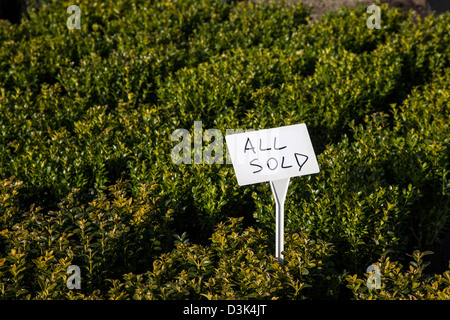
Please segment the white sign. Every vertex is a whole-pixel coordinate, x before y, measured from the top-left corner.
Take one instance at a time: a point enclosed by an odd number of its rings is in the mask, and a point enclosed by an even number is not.
[[[293,125],[275,128],[229,135],[225,137],[239,186],[241,186],[270,181],[281,180],[293,177],[318,173],[320,171],[312,144],[305,124]]]
[[[237,179],[240,186],[269,181],[276,204],[275,255],[283,265],[284,237],[284,204],[291,177],[314,174],[320,171],[310,138],[305,124],[294,125],[230,135],[225,137]]]

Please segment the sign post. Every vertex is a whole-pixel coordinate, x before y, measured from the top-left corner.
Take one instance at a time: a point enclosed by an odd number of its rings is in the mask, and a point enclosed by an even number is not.
[[[275,245],[275,257],[279,260],[280,264],[283,264],[283,256],[282,252],[284,251],[284,204],[289,184],[290,178],[285,179],[281,180],[270,181],[270,185],[273,193],[276,205],[276,212],[275,216],[276,220]]]
[[[288,126],[234,134],[225,137],[237,179],[240,186],[269,181],[276,205],[275,255],[282,265],[283,264],[284,234],[284,204],[291,176],[292,177],[318,173],[319,168],[312,144],[305,123]]]

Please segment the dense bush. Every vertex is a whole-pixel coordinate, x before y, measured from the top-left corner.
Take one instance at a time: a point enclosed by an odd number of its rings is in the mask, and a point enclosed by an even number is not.
[[[448,298],[448,274],[430,276],[413,268],[403,274],[398,267],[408,263],[407,253],[434,249],[449,229],[449,154],[450,54],[449,13],[415,22],[397,10],[382,6],[382,29],[367,30],[365,7],[339,10],[309,24],[309,11],[300,4],[240,2],[234,5],[214,0],[153,1],[145,0],[108,2],[80,0],[81,29],[68,30],[66,9],[74,1],[46,1],[32,8],[19,26],[0,20],[0,297],[7,299],[120,299],[174,299],[279,298],[286,299],[341,298],[353,293],[355,299],[384,298]],[[202,121],[203,129],[217,128],[225,135],[226,129],[259,129],[298,123],[307,123],[322,172],[316,175],[292,179],[286,202],[286,261],[283,269],[273,256],[274,204],[268,183],[239,188],[231,164],[176,165],[171,161],[172,131],[183,127],[193,132],[194,121]],[[367,291],[361,279],[367,267],[379,259],[385,285],[381,291]],[[82,290],[68,290],[65,284],[68,265],[81,266]],[[404,291],[404,287],[418,288],[419,294]]]
[[[379,300],[450,300],[450,271],[448,270],[441,275],[430,276],[425,274],[424,270],[428,263],[423,261],[423,257],[432,252],[424,252],[414,251],[408,271],[402,272],[402,266],[397,262],[391,262],[388,257],[384,257],[376,264],[380,269],[380,289],[368,289],[365,282],[370,281],[370,275],[366,273],[367,279],[359,279],[356,275],[348,277],[349,287],[354,293],[356,299]]]
[[[188,240],[180,237],[175,249],[170,254],[164,254],[153,263],[153,269],[144,275],[124,274],[125,283],[116,283],[118,287],[125,286],[126,290],[110,290],[109,294],[113,299],[125,294],[136,299],[198,299],[204,297],[211,299],[272,299],[276,298],[299,299],[310,297],[324,297],[325,292],[329,297],[336,288],[338,278],[332,272],[330,259],[330,245],[320,242],[310,241],[305,235],[296,233],[289,235],[286,241],[286,258],[288,262],[283,269],[276,258],[267,255],[267,236],[251,227],[242,231],[240,219],[232,219],[227,224],[220,223],[212,236],[210,245],[206,247],[186,244]]]

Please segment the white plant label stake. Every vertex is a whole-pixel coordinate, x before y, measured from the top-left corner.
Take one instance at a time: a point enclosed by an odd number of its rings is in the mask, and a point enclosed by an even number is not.
[[[276,204],[276,232],[275,255],[282,265],[283,261],[284,239],[284,204],[291,176],[292,177],[314,174],[320,171],[312,144],[305,123],[287,126],[228,135],[225,137],[238,183],[241,186],[269,181]]]

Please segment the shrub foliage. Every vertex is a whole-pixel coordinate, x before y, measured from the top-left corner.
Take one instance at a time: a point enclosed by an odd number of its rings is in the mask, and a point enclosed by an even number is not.
[[[341,9],[310,24],[309,9],[300,4],[255,2],[227,3],[215,0],[129,1],[121,0],[112,2],[80,0],[81,29],[68,30],[66,9],[73,1],[45,1],[32,9],[18,26],[0,20],[0,298],[13,299],[299,299],[352,297],[358,299],[449,299],[449,271],[434,275],[424,272],[426,251],[435,248],[449,229],[449,189],[450,15],[429,16],[412,24],[411,17],[382,4],[382,29],[368,30],[366,24],[367,15],[364,7]],[[173,164],[171,132],[182,127],[193,132],[194,121],[202,121],[203,129],[217,128],[225,135],[226,129],[260,129],[306,122],[322,169],[318,175],[292,179],[286,203],[286,244],[284,268],[273,256],[274,224],[274,204],[268,183],[239,188],[231,164]],[[376,290],[365,287],[366,267],[376,262],[381,270],[382,289]],[[81,290],[68,290],[66,268],[73,263],[81,268]],[[409,270],[402,270],[410,252],[413,260]]]

